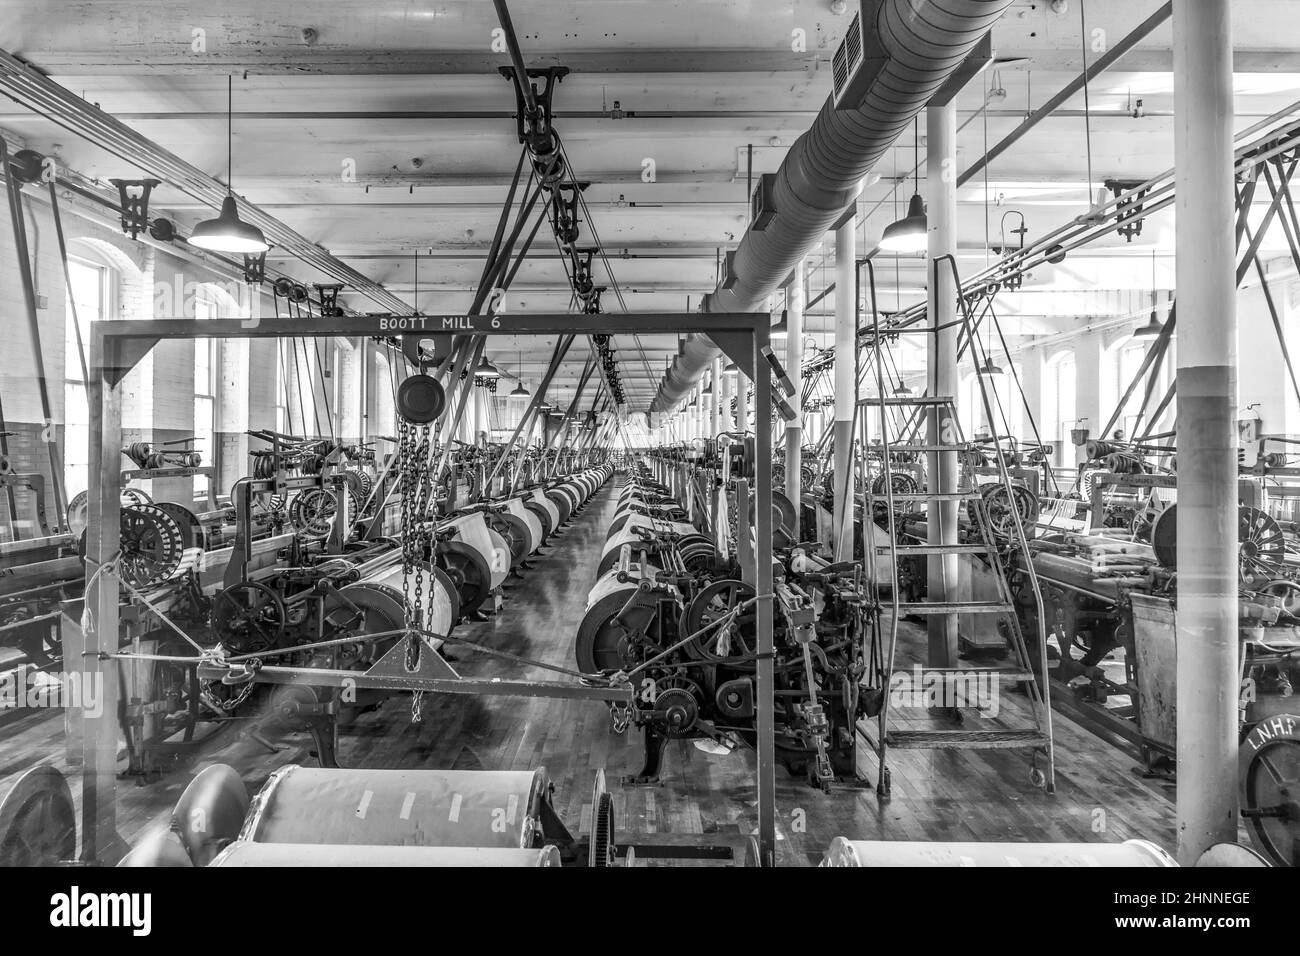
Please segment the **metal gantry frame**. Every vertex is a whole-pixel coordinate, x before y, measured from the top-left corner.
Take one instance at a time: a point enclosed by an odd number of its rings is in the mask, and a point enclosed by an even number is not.
[[[97,715],[78,712],[70,725],[81,747],[83,862],[110,862],[123,849],[116,822],[116,763],[119,734],[117,723],[120,586],[114,563],[119,551],[121,423],[121,385],[127,373],[163,338],[400,337],[417,345],[430,339],[438,352],[485,335],[678,334],[685,325],[708,334],[750,379],[770,378],[770,367],[760,351],[769,345],[770,317],[765,313],[660,313],[584,314],[549,313],[530,315],[406,315],[380,314],[316,317],[310,322],[280,316],[258,320],[162,318],[150,320],[98,321],[91,324],[89,394],[90,427],[89,470],[91,481],[87,535],[84,643],[80,655],[69,654],[69,667],[84,680],[102,682],[101,705]],[[772,865],[775,859],[775,763],[773,678],[774,618],[771,573],[757,573],[772,566],[772,478],[769,468],[756,469],[756,551],[754,555],[759,664],[756,781],[758,804],[758,842],[762,863]],[[766,422],[771,413],[771,389],[755,388],[758,420]],[[758,428],[756,459],[766,463],[772,454],[770,429]],[[477,692],[493,693],[487,685]]]

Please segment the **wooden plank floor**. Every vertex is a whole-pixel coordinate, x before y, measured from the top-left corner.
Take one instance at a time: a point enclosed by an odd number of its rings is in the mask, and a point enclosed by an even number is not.
[[[604,767],[614,796],[620,842],[709,844],[739,848],[756,824],[753,753],[741,750],[725,755],[706,754],[685,740],[669,743],[660,787],[622,787],[620,779],[639,770],[642,757],[640,733],[614,734],[605,705],[578,701],[452,696],[426,700],[422,722],[412,724],[408,697],[391,701],[341,732],[339,759],[342,766],[477,769],[528,769],[545,765],[556,786],[556,807],[571,829],[588,827],[593,774]],[[823,794],[778,769],[778,862],[783,865],[815,864],[834,836],[895,840],[1116,841],[1141,837],[1173,850],[1173,786],[1137,776],[1132,759],[1057,713],[1057,793],[1051,797],[1030,785],[1027,756],[1015,751],[906,751],[891,755],[893,797],[882,804],[870,788]],[[456,634],[480,644],[554,664],[573,666],[573,641],[617,497],[617,479],[601,490],[524,577],[507,583],[505,610],[486,622],[466,626]],[[205,748],[200,764],[148,785],[119,782],[119,830],[128,843],[164,822],[194,768],[208,762],[231,762],[255,791],[274,768],[290,762],[309,762],[306,737],[292,738],[275,754],[231,730]],[[62,722],[56,713],[38,713],[0,727],[0,794],[26,769],[43,761],[64,767]],[[455,652],[455,666],[465,675],[556,679],[556,674],[464,650]],[[904,646],[923,646],[921,629],[903,624]],[[874,783],[875,756],[864,746],[861,768]]]

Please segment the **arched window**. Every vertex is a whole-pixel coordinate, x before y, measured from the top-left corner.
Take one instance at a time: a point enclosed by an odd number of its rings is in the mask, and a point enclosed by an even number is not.
[[[372,434],[394,436],[396,427],[394,400],[395,382],[389,356],[384,348],[378,348],[374,351],[375,399],[376,406],[373,412],[371,430]]]
[[[92,322],[110,319],[115,312],[116,274],[108,265],[90,258],[70,258],[68,262],[70,291],[65,300],[64,383],[64,433],[63,452],[65,489],[69,498],[88,489],[89,446],[89,413],[86,373],[90,360],[90,326]]]
[[[201,455],[204,464],[219,466],[220,449],[218,445],[218,410],[220,406],[221,382],[222,340],[209,338],[195,338],[194,343],[193,405],[194,409],[194,446]],[[215,283],[200,283],[194,289],[194,317],[199,320],[243,317],[244,309],[232,294]],[[194,478],[195,497],[208,494],[210,481],[205,474]]]
[[[1061,441],[1069,445],[1069,433],[1076,420],[1076,364],[1073,349],[1061,352],[1044,364],[1042,383],[1043,414],[1039,424],[1040,433],[1044,441]],[[1068,451],[1062,455],[1063,459],[1071,457]]]
[[[1151,415],[1161,401],[1168,386],[1168,352],[1164,361],[1147,369],[1125,405],[1115,427],[1122,429],[1126,438],[1132,439],[1136,431],[1145,431]],[[1110,406],[1112,410],[1117,406],[1124,393],[1133,382],[1150,348],[1154,347],[1155,339],[1132,338],[1115,348],[1115,393]],[[1153,374],[1156,381],[1152,390],[1151,399],[1142,418],[1137,418]]]

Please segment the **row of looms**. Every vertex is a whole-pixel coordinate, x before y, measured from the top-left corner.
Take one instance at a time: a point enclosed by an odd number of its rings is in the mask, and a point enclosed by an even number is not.
[[[274,0],[221,33],[199,23],[182,61],[146,26],[130,63],[55,36],[29,9],[23,47],[0,52],[0,164],[10,221],[0,232],[0,269],[14,278],[2,331],[24,354],[0,368],[0,866],[269,867],[993,866],[1282,867],[1300,865],[1300,417],[1287,333],[1300,296],[1300,227],[1290,187],[1300,163],[1300,107],[1274,90],[1239,116],[1227,0],[1018,4],[1008,0],[717,2],[720,31],[685,0],[584,5],[483,3],[411,4],[402,16],[344,0],[282,49],[282,24],[304,15]],[[1165,43],[1167,92],[1135,65],[1122,110],[1096,84]],[[1086,170],[1060,139],[1065,119],[1083,124]],[[1269,368],[1269,394],[1237,365],[1246,350]],[[1047,57],[1054,95],[1018,89]],[[1012,176],[1001,167],[1032,145],[1030,170]],[[1151,138],[1129,163],[1121,130]],[[1087,46],[1102,21],[1119,42]]]

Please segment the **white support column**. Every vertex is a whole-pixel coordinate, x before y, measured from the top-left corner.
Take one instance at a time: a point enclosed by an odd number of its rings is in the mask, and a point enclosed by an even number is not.
[[[1233,56],[1229,0],[1178,0],[1174,6],[1173,50],[1175,102],[1176,233],[1179,345],[1177,373],[1178,417],[1178,496],[1177,533],[1178,580],[1176,688],[1178,697],[1176,757],[1179,775],[1176,802],[1177,858],[1189,866],[1212,844],[1237,840],[1238,611],[1238,504],[1235,420],[1236,321],[1233,160]]]
[[[793,280],[786,290],[787,333],[785,362],[787,374],[795,386],[795,394],[787,399],[796,416],[786,425],[785,440],[785,494],[794,505],[796,518],[795,537],[799,536],[801,484],[801,451],[803,439],[802,406],[802,383],[800,371],[803,359],[803,337],[805,298],[805,261],[801,258],[795,267]]]
[[[956,294],[951,267],[945,262],[935,263],[939,257],[956,254],[956,111],[951,104],[931,107],[926,110],[927,137],[928,249],[928,311],[931,328],[947,327],[929,336],[930,395],[956,399],[958,389],[957,356],[957,329],[949,326],[957,319]],[[958,651],[957,615],[932,615],[928,617],[928,662],[931,667],[955,667]],[[931,555],[927,561],[927,585],[930,602],[957,601],[958,565],[956,554]],[[928,504],[928,544],[957,544],[958,522],[958,501],[935,501]],[[958,485],[958,456],[954,450],[928,453],[929,492],[954,493]],[[948,419],[944,410],[935,406],[928,415],[927,444],[955,443],[958,425]]]
[[[712,391],[710,437],[716,437],[719,432],[725,430],[723,423],[723,387],[722,362],[719,358],[712,361],[710,371],[710,379]]]
[[[735,396],[737,401],[736,410],[736,429],[740,432],[747,432],[751,429],[750,420],[749,397],[748,393],[751,383],[750,379],[742,371],[738,371],[734,378]]]
[[[719,418],[721,425],[720,431],[734,431],[734,421],[731,409],[731,402],[733,395],[736,376],[724,372],[720,374],[721,392],[721,404]]]
[[[853,424],[857,398],[856,295],[855,235],[856,215],[851,215],[835,230],[835,296],[834,415],[833,435],[834,475],[834,508],[832,528],[835,562],[853,560],[853,540],[854,518],[852,482]]]

